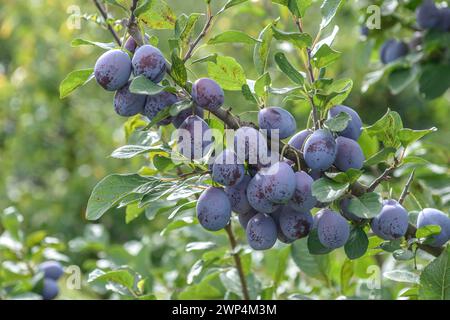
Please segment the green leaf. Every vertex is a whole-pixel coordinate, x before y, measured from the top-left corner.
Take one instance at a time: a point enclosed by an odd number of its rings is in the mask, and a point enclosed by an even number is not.
[[[370,193],[366,193],[358,198],[354,197],[351,199],[348,207],[348,211],[361,218],[369,219],[375,217],[380,213],[382,206],[382,199],[380,195],[371,191]]]
[[[126,288],[132,289],[134,285],[135,277],[131,274],[129,270],[116,270],[105,272],[99,269],[95,269],[94,271],[90,273],[88,278],[88,282],[101,281],[114,282],[123,286]]]
[[[447,246],[440,256],[431,262],[423,271],[420,277],[420,284],[419,295],[420,299],[431,300],[450,300],[450,246]]]
[[[271,43],[273,36],[272,26],[276,24],[276,21],[267,25],[260,33],[258,37],[259,42],[254,46],[253,60],[257,71],[260,75],[264,74],[266,69],[270,48]]]
[[[406,261],[411,260],[414,258],[414,254],[412,251],[403,249],[399,249],[394,251],[393,254],[394,259],[400,261]]]
[[[176,17],[174,13],[164,0],[144,0],[140,1],[141,5],[135,10],[136,17],[150,28],[153,29],[173,29],[175,25]]]
[[[300,17],[304,17],[306,11],[312,4],[312,0],[272,0],[273,3],[276,3],[288,7],[291,12],[294,16]]]
[[[378,164],[382,162],[386,162],[389,158],[391,155],[396,153],[396,149],[392,147],[386,147],[388,148],[384,148],[365,161],[364,164],[366,166],[370,166]]]
[[[312,63],[315,67],[319,69],[324,68],[330,65],[339,59],[341,55],[341,53],[330,48],[327,44],[323,44],[320,48],[315,54],[312,59]]]
[[[304,272],[308,276],[321,279],[327,279],[329,271],[330,265],[330,259],[328,255],[313,255],[309,253],[307,241],[306,239],[301,239],[294,242],[291,246],[291,255],[293,260],[300,270]]]
[[[417,229],[416,234],[416,238],[418,238],[418,239],[430,237],[430,236],[440,234],[441,230],[441,227],[438,225],[427,225]]]
[[[240,91],[243,85],[246,84],[246,78],[245,73],[243,68],[234,58],[226,56],[218,56],[216,63],[208,62],[208,75],[220,85],[223,89],[233,91]]]
[[[338,10],[342,4],[342,0],[324,0],[321,6],[321,10],[322,20],[320,26],[321,29],[323,29],[328,26],[328,25],[332,20],[336,14]]]
[[[248,1],[249,0],[230,0],[224,5],[223,10],[225,10],[232,7]]]
[[[312,191],[313,195],[317,198],[317,200],[324,203],[333,201],[338,199],[345,193],[349,186],[349,183],[339,183],[334,181],[327,178],[321,178],[313,182]]]
[[[344,247],[347,257],[352,260],[357,259],[363,256],[366,252],[368,248],[369,241],[367,235],[361,227],[352,227],[349,238]]]
[[[397,95],[409,86],[416,79],[417,75],[416,69],[412,68],[401,68],[393,70],[389,75],[388,78],[388,85],[390,90],[392,94]]]
[[[187,253],[188,252],[202,250],[208,250],[213,248],[217,246],[216,243],[212,242],[191,242],[187,244],[185,249]]]
[[[76,89],[84,85],[94,78],[94,71],[93,67],[88,69],[83,69],[74,71],[68,74],[65,79],[61,82],[59,89],[61,99],[66,97],[72,93]]]
[[[294,83],[301,85],[303,85],[304,81],[304,78],[302,74],[294,68],[290,62],[289,62],[284,53],[280,52],[277,52],[274,57],[275,61],[282,72],[286,74]]]
[[[87,45],[96,46],[103,49],[108,50],[114,49],[116,46],[114,42],[105,43],[101,42],[97,42],[83,39],[79,38],[75,38],[77,39],[72,40],[71,45],[73,47],[81,46],[83,45]]]
[[[385,147],[392,147],[396,148],[400,145],[400,141],[398,136],[399,132],[403,127],[402,119],[398,113],[389,109],[388,110],[383,117],[370,126],[365,128],[365,129],[369,135],[378,137],[376,138],[383,143]]]
[[[441,96],[447,91],[450,86],[450,65],[438,64],[434,65],[430,64],[425,66],[421,75],[419,79],[419,90],[422,95],[428,100],[432,100]]]
[[[111,155],[111,157],[118,159],[129,159],[139,155],[147,153],[152,151],[156,152],[169,151],[171,150],[166,150],[161,146],[152,146],[132,145],[126,145],[120,147],[113,151]]]
[[[149,179],[136,174],[126,174],[122,175],[118,174],[112,174],[101,180],[94,188],[88,201],[86,212],[86,218],[89,220],[97,220],[106,212],[117,204],[121,199],[130,194],[137,188],[145,183],[149,182]]]
[[[270,86],[272,81],[269,73],[267,72],[266,72],[257,79],[254,86],[255,93],[260,97],[266,97]]]
[[[164,91],[164,87],[158,85],[154,83],[143,75],[142,75],[135,77],[132,81],[129,88],[130,92],[137,94],[148,95],[155,95],[163,91]]]
[[[384,277],[393,281],[398,282],[409,283],[418,284],[419,282],[419,276],[415,273],[409,271],[403,270],[394,270],[383,273]]]
[[[430,133],[438,131],[437,130],[437,128],[433,127],[432,128],[424,130],[414,130],[406,128],[402,128],[398,133],[398,136],[403,147],[406,147],[411,144],[417,141],[426,135]]]
[[[333,251],[333,250],[326,247],[321,243],[319,238],[317,228],[316,228],[312,230],[311,231],[308,236],[307,243],[308,252],[313,255],[324,255],[329,253]]]
[[[211,54],[201,58],[195,60],[191,63],[192,65],[198,63],[207,62],[211,62],[215,63],[217,62],[217,58],[218,54],[216,53],[212,53],[214,54]]]
[[[287,41],[291,43],[300,49],[303,49],[311,46],[312,44],[312,39],[310,35],[306,33],[292,32],[287,32],[280,30],[273,26],[272,25],[273,36],[278,40],[283,41]]]
[[[181,100],[172,105],[169,109],[169,112],[170,116],[175,116],[179,114],[182,111],[192,107],[192,101],[190,100]]]
[[[249,102],[257,103],[257,100],[253,94],[248,84],[244,84],[241,89],[242,93],[246,100],[251,101]]]
[[[145,209],[141,207],[139,207],[138,202],[137,202],[127,205],[125,213],[125,220],[126,224],[127,224],[136,219],[145,211]]]
[[[202,15],[203,14],[197,13],[193,13],[188,16],[190,17],[185,18],[185,22],[181,31],[179,31],[179,35],[180,43],[182,50],[184,50],[188,47],[191,40],[192,34],[195,28],[195,26],[197,22]]]
[[[325,121],[324,124],[328,129],[334,132],[340,132],[344,130],[348,126],[348,122],[351,120],[351,116],[348,113],[344,112],[340,112],[338,115],[332,118]]]
[[[178,55],[176,51],[177,50],[173,50],[171,56],[172,64],[171,71],[171,75],[175,82],[182,87],[186,86],[187,78],[187,71],[184,62]]]
[[[227,43],[240,43],[252,45],[258,42],[261,42],[261,40],[258,40],[241,31],[231,30],[218,34],[211,38],[208,42],[209,45]]]
[[[357,181],[362,174],[362,172],[363,171],[352,168],[351,168],[345,172],[335,172],[337,173],[329,172],[325,172],[325,175],[329,178],[338,183],[349,183],[351,184]]]

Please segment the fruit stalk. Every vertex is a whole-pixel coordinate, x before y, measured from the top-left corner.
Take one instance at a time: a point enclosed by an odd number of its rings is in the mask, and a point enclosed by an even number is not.
[[[99,2],[98,0],[93,0],[94,3],[100,13],[104,19],[107,27],[110,32],[119,46],[122,46],[122,43],[119,37],[113,28],[107,21],[108,18],[106,10],[103,7]]]

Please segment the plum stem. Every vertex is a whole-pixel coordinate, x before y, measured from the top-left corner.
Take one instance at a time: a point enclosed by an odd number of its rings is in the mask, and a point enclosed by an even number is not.
[[[409,195],[409,189],[413,181],[415,173],[415,168],[411,173],[404,188],[398,201],[400,204],[404,204],[403,203],[408,195]]]
[[[100,3],[98,0],[93,0],[94,3],[98,10],[102,16],[108,29],[112,35],[119,46],[122,46],[122,43],[119,37],[116,32],[107,20],[108,19],[108,15],[105,9]]]
[[[216,16],[212,14],[210,4],[208,4],[207,7],[207,17],[206,22],[202,30],[198,36],[190,45],[188,50],[185,55],[182,62],[186,62],[192,55],[199,42],[204,38],[212,25],[212,20]]]
[[[242,292],[244,300],[250,300],[247,284],[239,253],[236,250],[237,243],[232,230],[231,221],[225,228],[225,229],[227,233],[230,244],[232,251],[232,253],[240,279],[242,290]]]

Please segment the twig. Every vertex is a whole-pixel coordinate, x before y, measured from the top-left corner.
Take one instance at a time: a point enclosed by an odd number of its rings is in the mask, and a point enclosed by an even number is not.
[[[243,296],[244,300],[250,300],[247,284],[240,257],[239,253],[236,250],[237,243],[232,230],[231,223],[227,225],[225,229],[227,233],[231,247],[233,252],[232,252],[238,272],[241,284]]]
[[[122,43],[119,37],[116,32],[111,25],[107,22],[108,17],[107,13],[103,6],[102,6],[98,0],[93,0],[94,3],[100,13],[105,21],[105,23],[108,29],[113,36],[115,41],[116,41],[119,46],[122,46]]]
[[[404,188],[398,201],[400,204],[404,204],[403,203],[408,195],[409,195],[409,189],[413,181],[415,172],[415,168],[411,173]]]
[[[182,62],[186,62],[192,55],[196,47],[203,37],[205,37],[210,28],[211,27],[214,16],[211,11],[211,7],[209,3],[207,6],[207,19],[205,24],[201,32],[195,40],[190,45],[188,50],[185,55]]]
[[[392,166],[388,168],[383,172],[383,173],[370,184],[366,191],[367,192],[373,192],[380,183],[385,180],[395,171],[396,167],[397,166]]]

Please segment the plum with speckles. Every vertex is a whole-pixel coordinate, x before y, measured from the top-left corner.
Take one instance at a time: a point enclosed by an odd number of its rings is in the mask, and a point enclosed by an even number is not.
[[[336,154],[337,149],[335,140],[333,136],[330,131],[323,129],[319,129],[309,136],[306,141],[304,147],[304,157],[305,161],[309,168],[313,170],[319,170],[324,171],[331,167],[335,160]]]
[[[230,221],[231,215],[231,205],[229,200],[226,194],[222,188],[208,187],[200,196],[197,202],[197,216],[200,223],[204,228],[210,231],[217,231],[225,228]]]
[[[164,109],[169,107],[177,102],[179,100],[175,94],[168,92],[164,91],[154,95],[147,96],[144,108],[143,114],[151,121],[158,113]]]
[[[188,108],[179,112],[174,118],[173,116],[172,122],[175,127],[175,128],[179,128],[180,126],[188,116],[193,115],[193,114],[196,115],[201,118],[205,117],[204,116],[204,110],[198,107],[195,107],[194,112],[195,113],[193,113],[192,108]]]
[[[435,4],[434,0],[424,0],[421,5],[417,7],[416,12],[416,21],[418,26],[422,29],[430,29],[434,28],[438,26],[440,22],[440,11]]]
[[[135,76],[143,75],[150,80],[155,83],[160,82],[164,76],[166,69],[166,62],[164,57],[159,49],[151,45],[143,45],[136,50],[132,60],[133,70]]]
[[[294,193],[296,186],[296,179],[295,174],[293,170],[287,163],[282,161],[274,164],[267,168],[260,170],[260,174],[264,174],[263,190],[267,200],[274,203],[281,204],[287,203],[292,197]]]
[[[303,238],[307,236],[312,228],[313,224],[313,218],[309,211],[300,212],[295,210],[289,206],[284,206],[282,211],[279,217],[280,228],[283,234],[289,239],[295,240]]]
[[[296,122],[294,116],[286,110],[279,107],[269,107],[263,109],[259,111],[258,116],[258,121],[260,129],[266,129],[269,136],[272,130],[279,130],[279,138],[282,139],[286,138],[294,134],[296,130]]]
[[[116,91],[114,98],[114,108],[117,114],[121,116],[128,117],[136,115],[144,111],[144,107],[146,100],[146,95],[137,94],[130,92],[129,88],[131,82],[130,82],[120,89]]]
[[[303,130],[294,135],[288,142],[289,145],[301,151],[303,150],[303,147],[306,140],[313,132],[313,131],[309,129],[304,129],[306,130]]]
[[[336,140],[337,151],[335,160],[334,165],[340,170],[344,172],[351,168],[356,169],[362,169],[365,158],[361,148],[357,142],[351,139],[344,137],[338,137]]]
[[[229,198],[233,212],[240,214],[244,214],[253,210],[248,201],[247,196],[247,188],[250,181],[251,177],[245,174],[242,179],[238,184],[231,186],[225,188],[225,191]]]
[[[266,250],[272,248],[275,243],[277,239],[277,229],[276,225],[274,221],[268,214],[259,213],[252,217],[249,222],[246,229],[247,239],[250,246],[255,250]]]
[[[303,212],[311,210],[317,204],[317,200],[312,194],[312,185],[314,181],[305,171],[300,171],[295,173],[296,186],[294,193],[289,203],[292,208],[298,211],[303,211]]]
[[[341,105],[337,105],[329,110],[328,115],[328,120],[337,116],[342,112],[346,113],[352,118],[348,123],[346,128],[342,131],[338,133],[338,135],[355,140],[356,141],[358,140],[361,134],[362,130],[362,121],[357,112],[351,108],[347,106]]]
[[[421,228],[428,225],[437,225],[441,227],[440,233],[432,236],[433,242],[429,245],[436,247],[440,247],[446,243],[450,238],[450,219],[448,215],[439,210],[431,208],[424,208],[419,214],[417,220],[417,228]]]
[[[395,200],[384,200],[382,208],[380,212],[377,216],[373,218],[371,224],[371,228],[374,233],[381,238],[385,240],[393,240],[398,239],[405,235],[408,227],[408,214],[404,207]]]
[[[58,285],[56,281],[50,278],[44,278],[43,282],[42,295],[43,299],[46,300],[51,300],[57,297],[58,293],[59,295],[59,290]]]
[[[63,267],[62,266],[59,262],[55,261],[45,261],[39,265],[39,270],[44,273],[44,277],[47,278],[55,280],[55,281],[59,279],[64,273]]]
[[[246,229],[249,221],[250,221],[250,219],[254,217],[258,212],[252,208],[250,210],[244,213],[239,213],[238,215],[238,219],[241,225],[244,229]]]
[[[102,54],[98,59],[94,67],[94,75],[98,84],[108,91],[115,91],[121,88],[126,85],[130,77],[131,73],[131,62],[130,58],[127,53],[121,50],[115,49],[114,50],[110,50]]]
[[[233,186],[241,182],[244,176],[245,168],[243,164],[239,164],[235,153],[229,149],[225,149],[215,160],[212,167],[212,179],[216,182],[225,186]]]
[[[292,239],[286,236],[281,229],[280,224],[280,216],[283,211],[285,206],[283,205],[284,206],[279,206],[277,210],[272,213],[270,213],[270,215],[273,219],[277,227],[277,237],[280,242],[287,244],[289,244],[295,241],[295,239]]]
[[[350,230],[349,226],[346,220],[339,214],[331,210],[327,209],[322,209],[320,214],[316,217],[317,223],[317,229],[319,240],[321,244],[330,249],[335,249],[344,246],[348,239],[349,238]]]
[[[211,79],[207,78],[201,78],[194,83],[192,87],[192,97],[194,101],[199,107],[213,111],[217,110],[223,105],[224,101],[224,93],[222,89],[219,84],[215,81]]]
[[[398,41],[394,39],[390,39],[385,42],[381,48],[380,53],[380,58],[382,63],[384,64],[388,64],[398,59],[407,55],[409,51],[409,48],[407,44],[402,41]]]
[[[195,115],[191,115],[183,122],[176,132],[178,136],[178,150],[182,155],[191,160],[197,160],[202,158],[208,153],[212,143],[212,136],[211,131],[209,127],[205,121],[199,117]]]
[[[264,192],[264,185],[263,187],[265,177],[258,172],[250,181],[247,188],[247,198],[250,204],[253,208],[259,212],[264,213],[272,213],[277,209],[277,205],[268,200]]]
[[[352,198],[352,196],[348,195],[349,196],[344,196],[340,201],[339,203],[340,211],[344,217],[348,220],[358,223],[363,221],[363,218],[361,218],[357,216],[349,211],[348,207]]]

